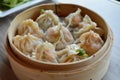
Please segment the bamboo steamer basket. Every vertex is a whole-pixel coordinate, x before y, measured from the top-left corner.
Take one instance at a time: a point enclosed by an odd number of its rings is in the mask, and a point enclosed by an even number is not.
[[[39,5],[35,7],[29,9],[21,13],[17,16],[15,18],[12,22],[8,30],[8,38],[7,36],[5,45],[9,60],[13,70],[18,78],[21,80],[67,80],[65,79],[74,80],[101,80],[105,74],[108,68],[109,64],[109,59],[113,42],[113,35],[111,30],[107,24],[102,17],[98,15],[98,14],[91,10],[86,8],[79,5],[69,4],[42,4],[44,5]],[[102,48],[93,55],[88,58],[78,61],[79,62],[65,63],[58,64],[52,63],[46,63],[41,61],[37,61],[29,58],[22,53],[13,45],[12,40],[13,36],[15,36],[17,26],[24,20],[27,19],[32,18],[34,21],[40,14],[40,9],[50,9],[54,11],[58,16],[63,17],[67,16],[68,14],[77,10],[79,7],[82,11],[82,15],[84,16],[85,14],[89,15],[92,19],[94,21],[105,31],[103,38],[105,42],[105,43]]]

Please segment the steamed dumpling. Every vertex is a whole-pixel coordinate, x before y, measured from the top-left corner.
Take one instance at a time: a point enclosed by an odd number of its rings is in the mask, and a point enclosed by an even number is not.
[[[30,34],[22,36],[19,35],[16,35],[13,39],[13,44],[22,52],[27,55],[32,55],[32,52],[34,52],[36,47],[37,47],[37,45],[42,43],[42,40]]]
[[[48,62],[52,62],[57,63],[57,58],[55,57],[57,57],[55,53],[55,48],[53,44],[52,46],[52,44],[48,42],[45,42],[41,44],[37,47],[36,52],[36,59],[42,61]]]
[[[60,20],[59,17],[51,10],[45,10],[41,9],[41,12],[38,18],[34,21],[31,19],[24,20],[18,27],[15,35],[13,38],[13,43],[15,46],[17,48],[24,54],[32,59],[43,62],[54,63],[68,63],[72,62],[79,61],[82,59],[88,58],[90,56],[96,53],[104,44],[104,42],[101,37],[104,33],[102,29],[103,28],[98,27],[96,23],[93,21],[91,19],[88,15],[82,16],[81,15],[81,11],[78,7],[78,10],[72,13],[71,13],[66,17],[60,17]]]
[[[58,25],[59,21],[59,20],[58,16],[54,14],[52,10],[45,10],[44,13],[39,16],[36,20],[38,23],[40,27],[41,28],[45,31],[50,27],[52,27],[56,25]]]
[[[75,38],[80,36],[82,33],[87,32],[91,30],[94,30],[96,28],[97,24],[91,20],[89,16],[88,15],[84,15],[86,16],[82,19],[84,20],[79,24],[79,27],[81,27],[78,31],[74,31],[74,33],[73,33]]]
[[[65,49],[61,50],[56,53],[59,59],[60,64],[61,63],[72,62],[78,61],[82,59],[86,58],[89,56],[87,54],[82,52],[83,53],[79,53],[80,47],[81,46],[74,44],[70,44],[72,45],[67,45]],[[80,54],[82,55],[79,55]]]
[[[25,35],[29,33],[37,37],[42,38],[43,36],[43,31],[39,28],[38,24],[31,19],[26,19],[28,20],[23,21],[19,26],[17,30],[17,34],[20,35]]]
[[[61,22],[59,25],[52,27],[49,28],[46,32],[45,36],[47,41],[48,41],[54,44],[55,45],[57,50],[58,50],[62,49],[66,47],[66,45],[72,44],[74,40],[73,37],[68,29],[63,26],[62,26]]]
[[[60,27],[56,26],[52,27],[48,28],[48,29],[45,34],[45,36],[46,40],[52,43],[57,42],[58,38],[61,36],[60,31],[61,30]]]
[[[103,46],[104,42],[99,35],[99,34],[96,33],[92,31],[88,31],[90,32],[83,33],[80,37],[79,39],[81,43],[80,42],[80,46],[84,49],[85,49],[86,52],[90,55],[94,54],[96,52]]]
[[[78,7],[78,10],[76,12],[72,13],[71,13],[65,18],[66,24],[67,22],[67,27],[71,26],[72,27],[76,27],[80,24],[78,23],[82,21],[82,17],[80,13],[81,11]]]

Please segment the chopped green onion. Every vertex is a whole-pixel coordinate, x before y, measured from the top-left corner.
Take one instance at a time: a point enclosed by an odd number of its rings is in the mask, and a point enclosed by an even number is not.
[[[42,14],[46,11],[43,9],[41,9],[40,12]]]
[[[87,59],[88,55],[84,49],[82,48],[80,48],[75,51],[79,53],[77,54],[80,56],[86,57]]]

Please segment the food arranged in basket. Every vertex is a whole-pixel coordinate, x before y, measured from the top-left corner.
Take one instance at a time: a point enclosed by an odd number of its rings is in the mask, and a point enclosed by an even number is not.
[[[103,29],[98,26],[97,25],[87,14],[83,16],[81,14],[81,9],[78,8],[75,12],[71,13],[67,16],[63,18],[60,17],[51,10],[47,10],[41,9],[40,14],[35,21],[31,19],[27,19],[18,25],[15,36],[13,38],[13,43],[16,47],[18,49],[25,55],[33,59],[40,61],[48,62],[53,63],[66,63],[78,61],[83,59],[87,58],[95,53],[104,45],[104,41],[101,37],[105,34],[104,33]]]

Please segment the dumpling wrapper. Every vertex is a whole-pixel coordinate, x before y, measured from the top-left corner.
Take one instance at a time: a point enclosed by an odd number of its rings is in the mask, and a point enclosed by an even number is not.
[[[75,44],[70,44],[72,45],[67,45],[66,48],[56,52],[56,53],[58,57],[58,61],[61,63],[65,63],[78,61],[85,58],[85,57],[78,55],[78,54],[77,50],[81,47],[80,46]]]
[[[37,22],[35,22],[31,19],[26,19],[28,20],[24,20],[18,27],[17,31],[17,35],[27,35],[29,32],[32,36],[33,35],[37,37],[42,38],[43,37],[43,33],[42,29],[40,29]]]
[[[81,13],[81,9],[77,8],[79,9],[75,12],[74,13],[70,13],[66,18],[65,16],[65,21],[67,24],[67,29],[70,25],[72,27],[76,27],[80,24],[78,23],[82,21],[82,17],[80,13]]]
[[[37,45],[41,44],[43,41],[40,39],[30,34],[22,36],[21,35],[17,35],[14,37],[13,38],[13,44],[23,53],[27,55],[32,56],[32,52],[34,52],[36,47],[37,47]]]
[[[41,61],[50,62],[57,63],[57,57],[55,53],[55,48],[53,44],[52,46],[52,44],[48,42],[45,42],[41,44],[36,48],[36,59]]]
[[[102,39],[99,35],[100,34],[98,34],[93,31],[88,31],[90,32],[83,33],[80,37],[79,39],[81,43],[80,42],[80,47],[84,49],[90,57],[92,55],[96,52],[103,46],[104,42]]]
[[[54,27],[50,27],[46,32],[45,36],[47,41],[48,41],[54,44],[55,45],[57,50],[63,49],[64,48],[68,45],[73,43],[74,39],[72,35],[68,29],[64,27],[60,22],[59,25],[58,25]]]
[[[44,13],[39,16],[36,20],[37,24],[38,23],[40,27],[41,28],[45,31],[50,27],[52,27],[56,25],[58,25],[59,21],[59,19],[57,15],[52,12],[54,11],[50,10],[45,10]]]
[[[94,30],[96,28],[97,24],[91,20],[91,19],[88,15],[84,15],[86,16],[84,17],[82,22],[80,23],[79,24],[80,29],[77,30],[79,31],[74,31],[73,33],[75,38],[77,38],[83,33],[87,32],[91,30]]]

